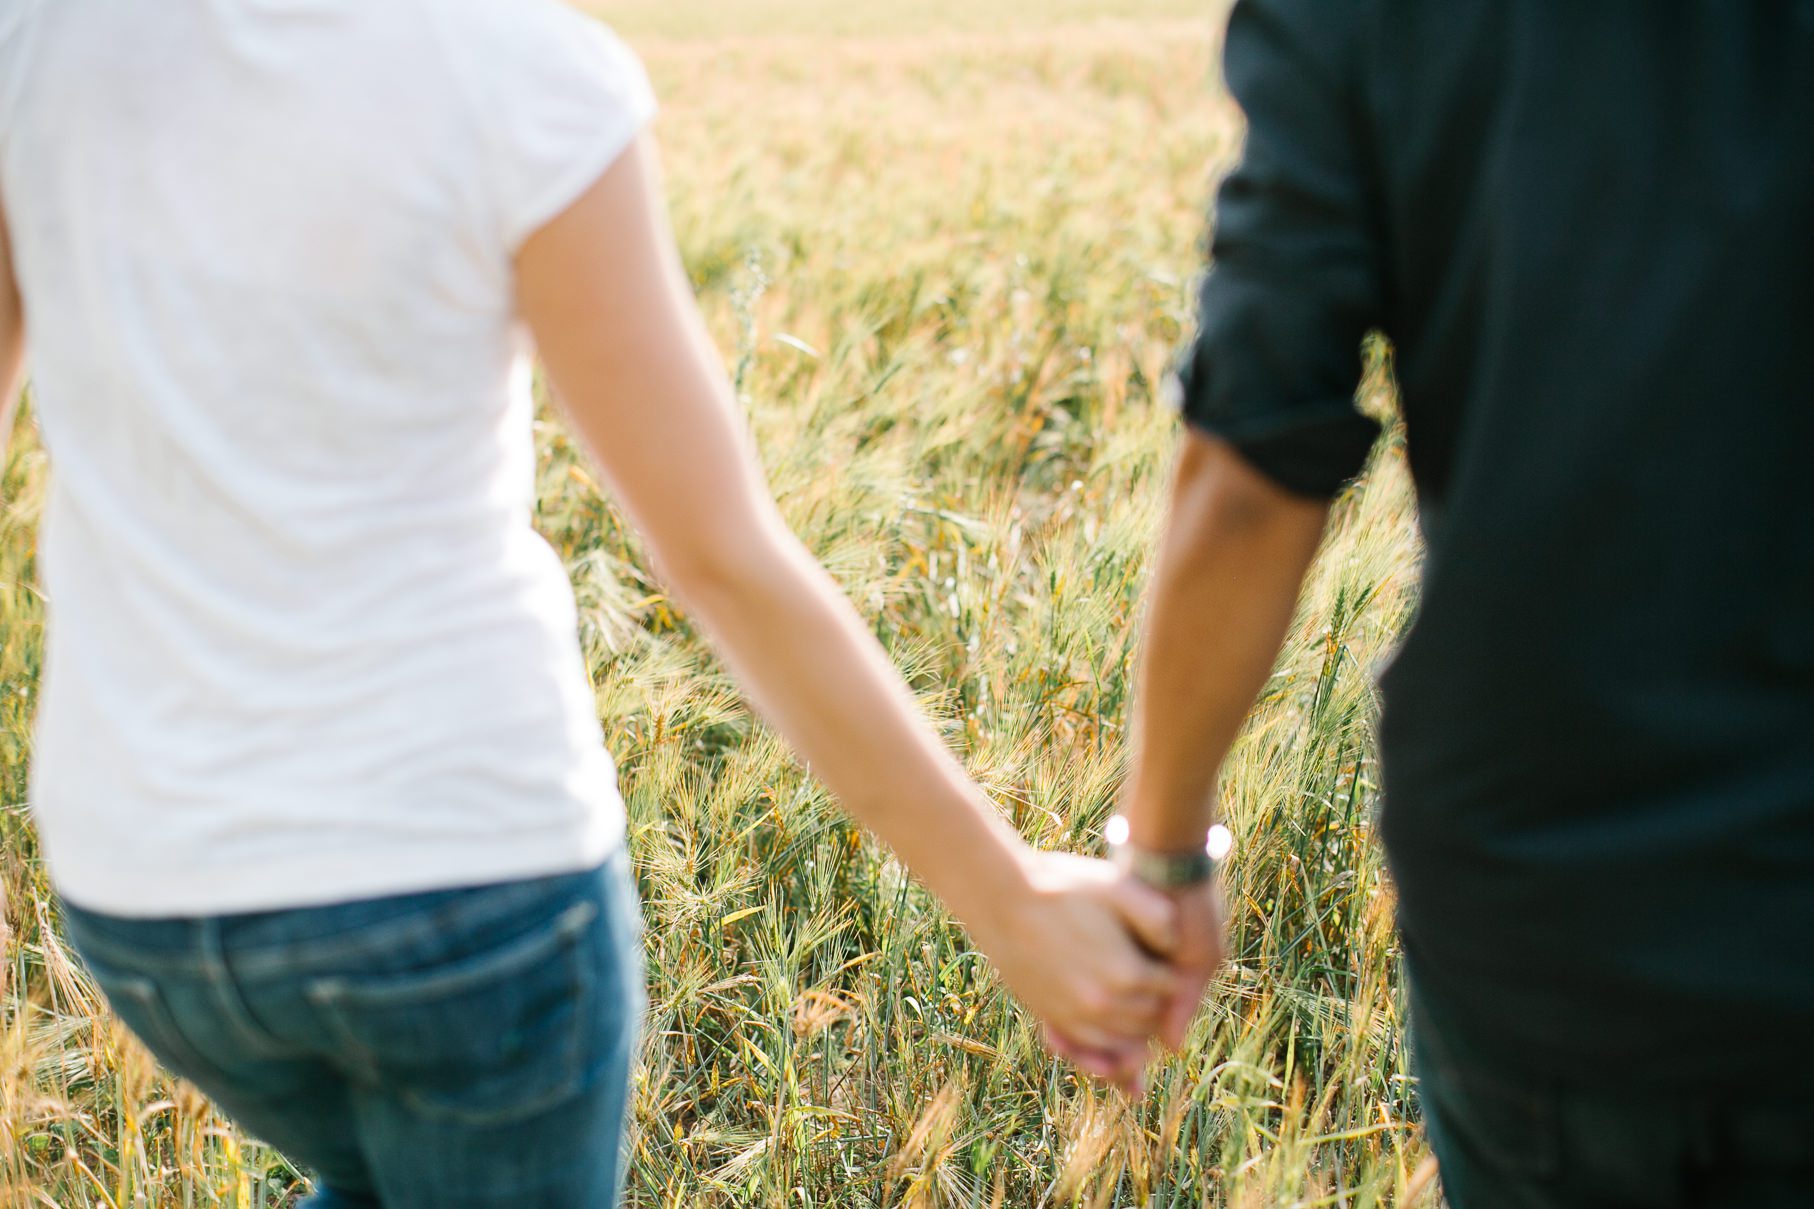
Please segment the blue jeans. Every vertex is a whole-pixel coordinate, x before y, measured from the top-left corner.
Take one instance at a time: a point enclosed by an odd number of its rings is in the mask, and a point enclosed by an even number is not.
[[[630,1072],[644,1003],[639,908],[625,855],[587,873],[307,909],[200,919],[124,920],[64,906],[68,934],[121,1018],[167,1066],[199,1086],[235,1121],[313,1172],[317,1186],[311,1209],[381,1206],[397,1209],[609,1209],[618,1203]]]

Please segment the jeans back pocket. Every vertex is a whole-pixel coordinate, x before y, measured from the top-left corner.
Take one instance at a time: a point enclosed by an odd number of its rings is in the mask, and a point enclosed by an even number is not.
[[[598,996],[588,932],[599,918],[599,903],[589,898],[567,908],[550,923],[477,954],[461,956],[430,968],[399,973],[336,976],[309,980],[304,990],[355,1079],[394,1093],[425,1115],[467,1124],[499,1124],[541,1113],[578,1093],[587,1077]]]

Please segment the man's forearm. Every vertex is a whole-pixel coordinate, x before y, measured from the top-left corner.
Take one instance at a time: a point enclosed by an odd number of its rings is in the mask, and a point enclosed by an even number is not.
[[[1151,851],[1182,851],[1199,844],[1214,819],[1216,774],[1276,659],[1326,522],[1328,503],[1292,495],[1255,471],[1226,443],[1193,431],[1187,435],[1175,479],[1172,503],[1152,583],[1136,694],[1132,768],[1124,805],[1133,844]]]

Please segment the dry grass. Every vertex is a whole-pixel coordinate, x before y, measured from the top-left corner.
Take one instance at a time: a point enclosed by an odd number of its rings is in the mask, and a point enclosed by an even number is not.
[[[1044,0],[1039,4],[836,4],[828,0],[621,0],[600,5],[644,49],[668,105],[661,124],[683,245],[790,519],[841,579],[1005,811],[1041,844],[1086,846],[1117,786],[1138,599],[1173,435],[1157,385],[1187,328],[1208,180],[1236,149],[1239,119],[1211,85],[1213,21],[1193,0]],[[1431,1181],[1407,1097],[1388,894],[1368,832],[1374,785],[1370,673],[1404,625],[1417,562],[1400,451],[1384,448],[1365,485],[1342,501],[1302,615],[1231,769],[1229,815],[1243,842],[1232,876],[1236,960],[1188,1049],[1138,1107],[1082,1085],[1049,1059],[960,932],[840,815],[741,704],[698,637],[649,580],[641,551],[552,420],[543,443],[540,522],[572,567],[603,718],[624,771],[652,944],[653,1033],[639,1090],[630,1201],[635,1206],[1370,1206],[1427,1202]],[[43,456],[22,428],[6,476],[0,535],[0,824],[10,931],[0,972],[0,1204],[268,1206],[295,1196],[297,1175],[155,1071],[108,1020],[58,943],[22,800],[43,605],[29,587]]]
[[[1205,29],[1214,19],[1222,0],[1001,0],[987,5],[961,0],[584,0],[582,4],[640,41],[655,38],[681,38],[710,41],[790,36],[817,39],[895,37],[929,32],[979,34],[1048,29],[1056,25],[1094,25],[1110,22],[1190,21]]]

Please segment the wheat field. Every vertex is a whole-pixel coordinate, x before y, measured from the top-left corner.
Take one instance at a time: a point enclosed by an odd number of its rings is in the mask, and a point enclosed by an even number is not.
[[[683,249],[788,518],[849,591],[954,744],[1022,832],[1042,845],[1089,849],[1119,785],[1139,601],[1177,426],[1161,402],[1168,363],[1187,334],[1211,181],[1239,149],[1240,119],[1213,79],[1220,15],[1207,0],[912,0],[611,0],[594,6],[642,51],[665,101],[659,131]],[[636,1104],[628,1204],[656,1207],[1433,1206],[1438,1192],[1416,1119],[1401,1025],[1391,901],[1369,825],[1376,791],[1372,675],[1402,631],[1415,596],[1418,552],[1400,443],[1388,437],[1363,482],[1342,499],[1289,643],[1229,767],[1226,811],[1241,844],[1229,875],[1234,957],[1185,1053],[1162,1062],[1144,1103],[1087,1086],[1050,1058],[959,929],[847,820],[746,708],[550,411],[543,411],[538,523],[570,566],[605,730],[622,769],[649,928],[652,1016]],[[34,587],[35,516],[48,470],[26,406],[5,468],[0,540],[0,878],[7,894],[0,979],[0,1205],[278,1207],[306,1191],[301,1175],[162,1073],[113,1022],[56,934],[56,908],[34,853],[25,786],[45,608]],[[1374,374],[1364,403],[1390,413],[1383,374]]]

